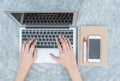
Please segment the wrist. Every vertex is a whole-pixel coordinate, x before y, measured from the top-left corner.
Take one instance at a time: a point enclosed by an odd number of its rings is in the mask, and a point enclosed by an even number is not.
[[[15,81],[24,81],[25,78],[27,74],[27,72],[23,71],[20,67],[17,72],[16,78]]]
[[[79,73],[79,70],[77,65],[69,69],[67,69],[67,70],[70,76],[76,73]]]
[[[27,71],[23,68],[18,68],[18,73],[26,75],[24,74],[27,74]]]
[[[30,68],[28,67],[30,66],[27,66],[19,65],[18,71],[20,71],[25,74],[27,74]]]
[[[73,64],[75,65],[71,65],[71,66],[66,68],[68,72],[71,72],[75,70],[78,70],[78,68],[77,64]]]

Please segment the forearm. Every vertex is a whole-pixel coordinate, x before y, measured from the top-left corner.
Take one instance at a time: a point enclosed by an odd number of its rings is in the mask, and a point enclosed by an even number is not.
[[[77,66],[76,68],[74,68],[70,70],[68,70],[68,72],[70,76],[72,81],[82,81],[82,78],[79,71],[78,67]]]
[[[26,77],[27,73],[27,72],[20,69],[18,69],[16,76],[15,81],[24,81]]]

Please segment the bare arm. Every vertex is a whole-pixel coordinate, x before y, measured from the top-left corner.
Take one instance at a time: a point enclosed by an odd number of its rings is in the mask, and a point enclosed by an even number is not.
[[[60,56],[59,57],[55,57],[52,53],[51,55],[52,59],[59,63],[60,64],[64,67],[65,67],[69,74],[72,80],[73,81],[82,81],[82,80],[77,64],[75,58],[74,52],[70,42],[68,38],[67,40],[64,36],[62,36],[59,38],[62,44],[62,47],[60,44],[57,38],[56,41],[58,48]]]
[[[24,81],[29,71],[37,56],[37,52],[35,47],[37,43],[37,41],[29,40],[27,41],[25,41],[21,47],[20,56],[20,61],[18,70],[16,76],[15,81]],[[31,44],[32,42],[32,46]]]

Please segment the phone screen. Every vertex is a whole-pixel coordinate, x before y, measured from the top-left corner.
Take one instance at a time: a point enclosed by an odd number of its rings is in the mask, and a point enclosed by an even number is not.
[[[89,39],[89,59],[100,59],[100,39]]]

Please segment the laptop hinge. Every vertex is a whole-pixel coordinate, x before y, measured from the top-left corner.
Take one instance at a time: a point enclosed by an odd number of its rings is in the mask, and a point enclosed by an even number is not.
[[[69,29],[69,27],[26,27],[26,29],[34,29],[32,28],[37,29]]]

